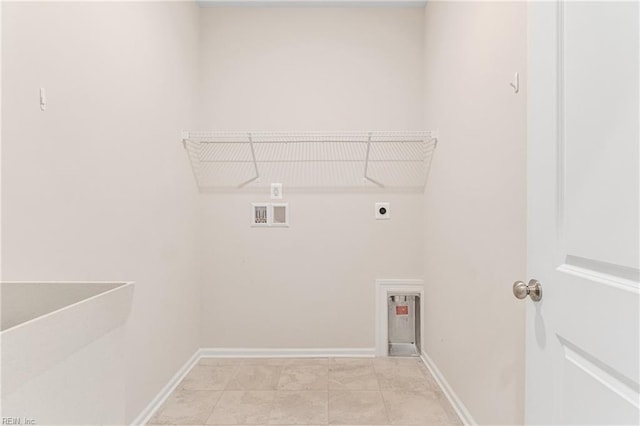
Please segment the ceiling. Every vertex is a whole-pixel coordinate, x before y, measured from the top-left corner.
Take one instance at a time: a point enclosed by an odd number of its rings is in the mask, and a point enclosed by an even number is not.
[[[334,7],[341,6],[354,7],[358,6],[371,7],[422,7],[428,2],[425,0],[196,0],[201,7],[227,7],[231,6],[246,7],[254,6],[263,7],[282,7],[286,6],[291,7]]]

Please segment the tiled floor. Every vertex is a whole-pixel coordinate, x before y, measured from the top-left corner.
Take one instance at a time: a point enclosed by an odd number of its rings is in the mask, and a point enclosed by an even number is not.
[[[220,359],[209,358],[200,360],[150,421],[149,425],[405,425],[461,425],[460,421],[428,371],[418,358],[356,358],[256,359]]]

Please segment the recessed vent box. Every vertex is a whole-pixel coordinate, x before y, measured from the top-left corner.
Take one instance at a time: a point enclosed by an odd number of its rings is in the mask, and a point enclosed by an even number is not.
[[[420,356],[421,351],[420,346],[420,296],[417,294],[390,294],[387,301],[388,311],[388,350],[389,356]]]

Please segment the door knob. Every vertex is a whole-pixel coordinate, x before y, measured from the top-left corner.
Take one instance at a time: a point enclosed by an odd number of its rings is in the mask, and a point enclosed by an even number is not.
[[[531,279],[527,284],[521,281],[516,281],[513,285],[513,293],[516,298],[520,299],[524,299],[528,294],[532,300],[536,302],[541,300],[542,294],[542,290],[540,282],[535,279]]]

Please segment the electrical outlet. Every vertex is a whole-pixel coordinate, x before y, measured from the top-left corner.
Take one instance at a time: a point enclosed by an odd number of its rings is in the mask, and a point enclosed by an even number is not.
[[[375,218],[378,220],[386,220],[390,219],[390,203],[388,202],[377,202],[379,203],[375,203]]]
[[[271,192],[270,190],[271,195],[271,199],[281,199],[283,198],[282,189],[282,183],[271,183]]]

